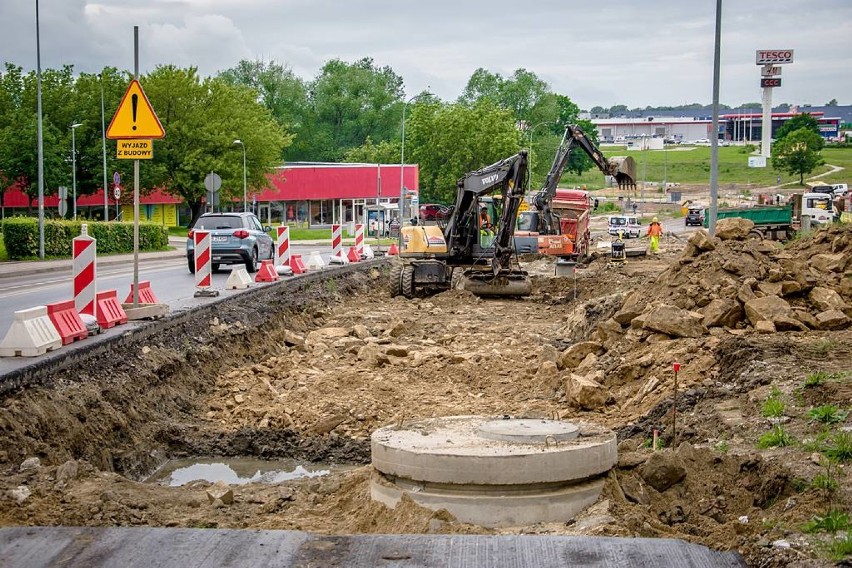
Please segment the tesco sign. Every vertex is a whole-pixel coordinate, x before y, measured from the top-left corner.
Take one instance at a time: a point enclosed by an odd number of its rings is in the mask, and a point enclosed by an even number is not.
[[[756,50],[756,64],[758,65],[781,64],[792,63],[794,51],[792,49],[788,50]]]

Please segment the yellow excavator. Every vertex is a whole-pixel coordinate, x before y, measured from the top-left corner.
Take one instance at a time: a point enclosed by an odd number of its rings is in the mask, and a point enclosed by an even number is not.
[[[531,294],[531,284],[527,273],[520,268],[515,254],[513,239],[518,212],[528,184],[528,160],[526,150],[517,154],[476,171],[465,174],[457,183],[457,196],[445,226],[431,225],[418,225],[402,228],[403,245],[399,255],[403,262],[395,265],[391,272],[391,295],[412,298],[418,291],[437,292],[452,287],[454,270],[461,270],[459,287],[479,296],[525,296]],[[480,221],[486,217],[489,222],[486,226]],[[496,220],[491,227],[490,219]],[[486,215],[481,214],[484,206]]]

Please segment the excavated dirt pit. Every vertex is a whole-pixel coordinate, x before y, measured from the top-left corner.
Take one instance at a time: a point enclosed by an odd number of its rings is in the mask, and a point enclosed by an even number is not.
[[[298,290],[249,297],[130,344],[121,357],[91,357],[68,369],[43,373],[38,384],[4,395],[0,409],[0,525],[147,526],[294,529],[328,533],[519,533],[673,537],[742,553],[751,566],[830,566],[827,533],[804,533],[803,524],[831,508],[852,511],[846,461],[827,469],[818,450],[841,446],[850,421],[841,411],[852,407],[852,333],[835,313],[831,329],[760,332],[734,306],[709,328],[699,325],[714,300],[736,301],[746,284],[756,297],[767,296],[801,272],[800,288],[783,296],[803,321],[814,321],[834,296],[809,293],[816,288],[832,289],[848,308],[852,301],[852,231],[831,230],[780,249],[739,241],[718,241],[714,251],[672,245],[660,255],[613,268],[600,258],[578,271],[576,279],[553,279],[553,261],[540,258],[524,264],[534,275],[533,295],[522,300],[480,299],[459,290],[413,300],[388,297],[385,267],[306,285]],[[444,511],[433,512],[405,499],[392,511],[370,499],[369,434],[381,427],[413,419],[457,415],[581,420],[617,431],[620,457],[596,503],[573,520],[504,529],[489,529],[460,523]],[[211,457],[314,462],[355,468],[281,483],[250,482],[230,485],[234,500],[218,498],[212,481],[193,481],[174,487],[142,481],[170,458],[202,462]],[[788,446],[757,449],[758,439],[778,424],[791,440]],[[811,408],[828,404],[838,406],[837,422],[825,425],[810,418]],[[692,311],[679,329],[661,329],[655,310],[664,303],[675,320]],[[671,427],[674,361],[679,361],[676,448]],[[783,403],[777,417],[763,416],[768,397]],[[816,490],[821,475],[834,480],[835,491]],[[654,453],[649,442],[656,428],[664,448]]]

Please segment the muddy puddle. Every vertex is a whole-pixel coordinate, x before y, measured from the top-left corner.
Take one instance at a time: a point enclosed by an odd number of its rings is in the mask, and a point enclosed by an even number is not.
[[[321,477],[350,470],[356,467],[337,464],[313,463],[306,463],[291,459],[269,460],[261,460],[250,457],[227,458],[217,457],[170,460],[144,481],[168,487],[179,487],[195,481],[204,481],[212,483],[221,482],[231,485],[242,485],[250,483],[273,484],[296,480]]]

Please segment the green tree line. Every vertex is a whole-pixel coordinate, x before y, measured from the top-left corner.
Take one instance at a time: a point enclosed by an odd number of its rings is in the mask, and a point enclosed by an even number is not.
[[[421,201],[452,202],[457,178],[525,148],[531,150],[533,187],[544,179],[566,123],[577,123],[579,108],[567,96],[556,93],[533,73],[521,68],[508,77],[477,68],[456,101],[444,101],[428,92],[407,98],[402,77],[386,66],[377,66],[370,57],[351,62],[334,59],[326,62],[312,80],[301,79],[284,63],[246,60],[211,77],[201,77],[196,69],[162,65],[139,79],[166,131],[166,138],[154,142],[154,159],[142,163],[142,188],[157,188],[183,199],[193,210],[193,220],[200,212],[205,191],[203,180],[208,171],[216,171],[223,179],[221,200],[242,200],[242,151],[245,147],[249,191],[258,191],[268,184],[268,175],[285,161],[334,161],[399,163],[402,151],[402,118],[405,111],[405,162],[420,164]],[[95,193],[103,184],[101,101],[108,125],[132,76],[126,71],[107,67],[97,74],[75,73],[72,66],[42,70],[42,88],[45,195],[56,195],[59,186],[71,186],[72,170],[71,124],[81,124],[75,131],[77,196]],[[17,183],[34,204],[37,193],[36,75],[8,62],[0,75],[0,201],[8,188]],[[132,161],[115,159],[115,141],[107,141],[107,172],[119,171],[126,184],[131,178]],[[567,168],[579,172],[592,167],[585,156],[576,155]],[[593,138],[596,132],[591,122],[579,122]],[[238,138],[245,146],[233,144]]]

